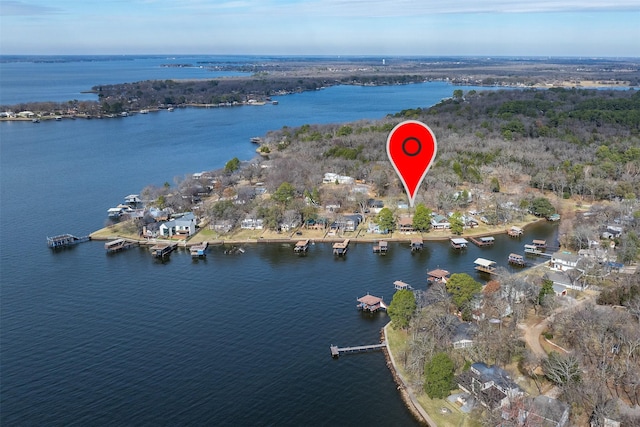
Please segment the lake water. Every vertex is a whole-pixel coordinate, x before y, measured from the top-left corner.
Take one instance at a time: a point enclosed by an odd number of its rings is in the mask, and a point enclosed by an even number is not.
[[[176,176],[222,167],[229,158],[252,159],[256,147],[248,139],[273,129],[310,123],[337,123],[366,118],[375,119],[406,108],[427,107],[450,95],[458,87],[437,83],[391,87],[336,87],[321,91],[281,97],[277,106],[212,109],[180,109],[122,119],[0,123],[0,408],[0,425],[378,425],[382,426],[417,425],[401,401],[381,352],[330,359],[329,344],[352,345],[375,343],[388,319],[384,312],[370,317],[355,310],[356,299],[369,292],[391,301],[394,280],[403,280],[422,290],[426,287],[426,271],[436,267],[473,274],[473,261],[480,255],[505,265],[508,252],[521,252],[526,239],[556,239],[556,226],[545,223],[530,229],[522,242],[498,235],[495,247],[483,249],[472,246],[464,253],[453,253],[446,242],[428,243],[422,253],[411,255],[407,244],[391,244],[388,256],[375,256],[368,244],[353,244],[346,259],[335,259],[328,244],[315,244],[306,257],[293,256],[291,245],[248,245],[243,255],[225,255],[222,247],[213,247],[205,260],[193,261],[185,251],[175,252],[164,264],[153,259],[146,249],[137,248],[109,257],[101,242],[90,242],[57,252],[46,248],[45,236],[67,233],[85,235],[105,225],[106,209],[149,184],[160,185]],[[64,81],[77,80],[82,86],[103,83],[105,78],[127,82],[128,61],[74,62],[64,74]],[[41,63],[21,63],[22,86],[42,75]],[[2,80],[15,78],[2,62]]]

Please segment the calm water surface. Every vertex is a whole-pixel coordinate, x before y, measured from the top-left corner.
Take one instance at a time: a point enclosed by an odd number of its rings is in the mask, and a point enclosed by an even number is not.
[[[278,106],[199,110],[194,109],[135,116],[121,120],[85,120],[33,123],[0,123],[0,380],[0,425],[327,425],[417,425],[401,401],[381,352],[330,359],[329,344],[352,345],[375,343],[388,319],[384,312],[370,317],[356,311],[355,300],[368,292],[391,300],[394,280],[402,280],[424,290],[427,270],[438,267],[473,274],[473,261],[480,255],[505,265],[508,252],[522,252],[522,244],[534,238],[555,240],[556,226],[546,223],[529,230],[521,242],[500,235],[493,249],[470,248],[466,253],[453,253],[446,243],[429,243],[423,252],[412,256],[406,244],[392,244],[388,256],[375,256],[367,244],[353,244],[346,259],[334,259],[329,244],[315,244],[306,257],[293,256],[291,245],[248,245],[244,255],[225,255],[222,247],[214,247],[205,260],[193,261],[186,252],[177,251],[164,264],[155,260],[141,247],[109,257],[100,242],[88,242],[67,250],[50,251],[44,237],[62,233],[87,234],[103,226],[107,208],[149,184],[158,185],[189,173],[218,168],[233,156],[248,161],[255,153],[249,138],[280,127],[375,118],[406,108],[426,107],[451,94],[456,87],[436,83],[388,88],[340,87],[281,98]],[[100,71],[104,76],[113,72],[110,62]],[[80,75],[92,68],[75,65]]]

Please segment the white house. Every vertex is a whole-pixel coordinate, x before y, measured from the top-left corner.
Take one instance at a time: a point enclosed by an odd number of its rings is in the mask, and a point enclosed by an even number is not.
[[[250,218],[245,218],[241,223],[241,229],[251,229],[249,230],[263,229],[263,221],[262,219]]]
[[[354,178],[348,176],[344,176],[334,173],[325,173],[323,180],[323,183],[326,184],[338,183],[339,184],[354,184],[355,181]]]
[[[558,271],[564,271],[568,270],[575,269],[577,265],[580,258],[577,254],[568,253],[562,252],[557,252],[552,255],[551,260],[551,269]]]
[[[196,230],[196,220],[195,216],[192,212],[188,212],[167,222],[162,223],[160,226],[159,231],[161,235],[169,237],[176,235],[183,235],[190,236],[194,234]]]
[[[431,224],[434,229],[449,229],[450,227],[450,223],[447,219],[447,218],[441,215],[435,214],[437,215],[433,215],[431,220]]]

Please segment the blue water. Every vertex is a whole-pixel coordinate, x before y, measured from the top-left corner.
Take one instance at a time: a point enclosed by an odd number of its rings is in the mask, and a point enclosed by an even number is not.
[[[330,359],[329,344],[352,345],[377,343],[380,329],[389,320],[384,313],[368,317],[355,310],[355,299],[369,292],[391,300],[394,280],[403,280],[419,288],[426,288],[426,271],[436,267],[473,274],[473,261],[480,255],[505,265],[508,252],[521,252],[523,242],[499,236],[493,249],[470,248],[466,253],[454,253],[446,243],[429,243],[423,252],[412,256],[406,244],[391,244],[389,256],[373,256],[370,244],[353,244],[346,259],[335,259],[328,244],[315,244],[306,257],[293,256],[291,245],[247,245],[245,255],[225,256],[223,247],[214,247],[206,259],[194,262],[186,252],[178,251],[165,263],[154,261],[146,250],[137,248],[112,256],[105,255],[102,242],[88,242],[66,250],[50,251],[44,237],[69,232],[81,236],[104,226],[106,209],[149,184],[158,185],[193,172],[219,168],[233,156],[249,161],[256,151],[248,139],[282,127],[310,123],[338,123],[364,118],[374,119],[405,108],[426,107],[451,94],[456,87],[438,83],[388,88],[338,87],[316,92],[280,97],[278,106],[175,110],[120,119],[0,124],[0,425],[378,425],[383,426],[416,425],[400,399],[381,352]],[[556,239],[555,225],[545,224],[528,231],[526,239]],[[85,75],[96,63],[76,62],[70,72]],[[99,61],[98,76],[113,74],[113,63]]]

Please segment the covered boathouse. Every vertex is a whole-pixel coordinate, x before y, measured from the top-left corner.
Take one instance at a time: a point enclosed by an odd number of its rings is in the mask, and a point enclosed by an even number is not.
[[[333,254],[337,256],[345,256],[348,250],[350,240],[346,239],[342,242],[338,242],[333,244]]]
[[[369,312],[373,313],[379,310],[386,310],[387,306],[384,302],[382,298],[368,294],[356,300],[358,301],[357,308],[360,310]]]
[[[436,269],[428,272],[427,273],[427,281],[430,283],[446,283],[450,274],[450,272],[446,270],[442,269]]]
[[[494,261],[482,258],[477,258],[474,262],[475,266],[476,265],[475,269],[480,272],[491,274],[495,273],[496,269],[496,262]]]

